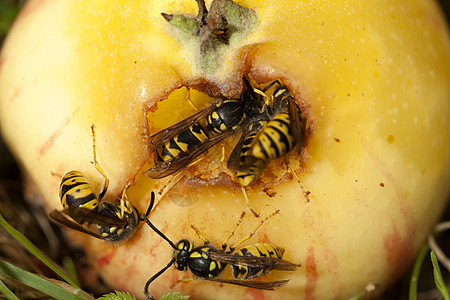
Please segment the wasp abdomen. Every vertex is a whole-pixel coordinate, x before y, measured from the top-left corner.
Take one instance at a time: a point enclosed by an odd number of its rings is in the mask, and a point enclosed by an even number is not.
[[[236,252],[235,255],[257,257],[265,257],[282,258],[285,250],[282,248],[272,244],[257,244],[245,247]],[[272,271],[272,266],[268,265],[265,267],[258,267],[252,266],[252,267],[240,265],[236,264],[237,265],[232,265],[233,276],[238,279],[251,279],[255,278],[260,277]]]
[[[66,209],[70,207],[82,207],[87,209],[92,210],[98,207],[99,203],[98,199],[94,192],[93,188],[81,172],[77,171],[71,171],[64,175],[61,182],[60,187],[59,193],[61,202],[64,208]]]
[[[268,160],[277,158],[283,156],[293,148],[295,144],[294,138],[290,131],[290,118],[288,112],[284,112],[276,115],[262,128],[257,137],[258,141],[252,149],[251,155],[257,158]]]
[[[257,135],[267,123],[266,121],[258,121],[250,125],[249,129],[249,133],[247,137],[243,140],[242,144],[240,160],[240,169],[235,173],[238,180],[242,186],[247,186],[257,178],[264,169],[268,162],[268,160],[264,158],[257,157],[252,154],[254,146],[254,142],[257,137]]]
[[[183,153],[197,146],[206,141],[208,137],[201,125],[197,123],[195,123],[165,143],[156,151],[157,156],[157,161],[164,162],[175,158],[181,153]]]

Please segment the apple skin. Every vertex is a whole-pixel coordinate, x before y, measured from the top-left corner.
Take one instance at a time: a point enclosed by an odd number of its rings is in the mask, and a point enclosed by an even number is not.
[[[303,265],[294,272],[274,271],[262,280],[292,279],[287,285],[273,293],[199,280],[176,285],[175,289],[200,299],[346,299],[362,291],[367,284],[374,283],[380,294],[409,267],[418,249],[442,213],[449,195],[450,168],[450,44],[447,25],[436,3],[430,0],[368,1],[238,1],[256,12],[260,23],[250,35],[230,46],[222,65],[213,72],[204,72],[192,63],[193,49],[181,47],[160,12],[196,13],[195,1],[146,1],[30,0],[19,16],[3,47],[0,58],[0,121],[2,135],[22,167],[30,201],[39,201],[49,209],[60,209],[58,191],[61,175],[70,170],[80,170],[99,191],[104,180],[92,165],[92,141],[89,126],[95,124],[99,162],[111,181],[106,200],[115,202],[128,181],[136,180],[128,192],[128,199],[144,213],[152,190],[158,191],[167,180],[151,180],[144,175],[150,155],[147,136],[165,127],[163,117],[146,117],[146,111],[156,111],[156,103],[182,84],[193,85],[205,82],[216,87],[215,92],[228,96],[238,95],[242,88],[242,74],[250,74],[259,84],[280,78],[290,89],[310,124],[306,143],[301,156],[288,154],[289,163],[300,177],[302,188],[285,166],[284,159],[274,161],[248,191],[252,205],[264,217],[279,208],[280,214],[263,225],[248,243],[269,242],[286,248],[284,259]],[[218,248],[246,208],[239,186],[223,161],[211,175],[202,163],[186,171],[184,176],[159,202],[149,219],[174,242],[185,237],[202,244],[189,227],[194,223]],[[141,298],[146,280],[168,263],[172,254],[171,247],[144,224],[131,239],[119,245],[112,245],[75,232],[66,232],[73,240],[84,245],[91,260],[105,280],[115,289],[128,291]],[[151,284],[150,291],[157,297],[184,275],[172,267]],[[169,100],[175,122],[189,117],[184,99]],[[244,220],[231,244],[256,226],[259,220],[249,215]],[[221,151],[218,145],[207,156],[204,162],[213,164]]]

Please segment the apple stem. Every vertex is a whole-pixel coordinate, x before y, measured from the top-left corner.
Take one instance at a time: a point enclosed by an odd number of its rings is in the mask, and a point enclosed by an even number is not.
[[[225,51],[224,46],[229,46],[234,41],[242,38],[253,30],[257,23],[257,18],[256,14],[252,9],[241,6],[231,0],[213,0],[208,12],[204,0],[196,0],[198,7],[198,12],[197,16],[185,14],[173,14],[162,13],[162,15],[167,22],[188,35],[180,35],[174,31],[174,37],[187,46],[192,44],[192,39],[196,40],[196,46],[199,50],[199,55],[198,59],[201,67],[206,71],[213,71],[221,65]]]

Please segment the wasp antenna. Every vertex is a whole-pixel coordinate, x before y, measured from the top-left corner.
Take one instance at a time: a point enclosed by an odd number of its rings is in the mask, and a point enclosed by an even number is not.
[[[151,282],[153,281],[163,273],[174,263],[175,259],[172,259],[168,264],[167,266],[163,268],[157,273],[150,278],[147,282],[145,286],[144,293],[147,298],[147,299],[152,300],[156,299],[149,293],[148,288]]]
[[[253,90],[253,88],[251,84],[248,79],[244,76],[243,75],[243,79],[244,83],[246,86],[248,90]]]
[[[149,207],[147,211],[147,213],[142,215],[142,220],[146,222],[149,227],[154,231],[161,237],[169,243],[172,248],[176,250],[177,248],[175,244],[166,236],[152,224],[148,218],[148,214],[150,213],[152,207],[153,207],[154,200],[155,198],[153,190],[152,192],[151,201]]]
[[[155,194],[152,190],[151,194],[151,198],[149,206],[146,212],[145,216],[148,216],[149,215],[151,210],[152,210],[155,200]]]

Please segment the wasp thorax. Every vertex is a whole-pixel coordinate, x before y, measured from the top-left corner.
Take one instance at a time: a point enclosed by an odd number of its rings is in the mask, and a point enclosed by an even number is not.
[[[242,102],[238,99],[224,99],[217,107],[208,117],[208,125],[217,133],[221,133],[227,130],[233,130],[243,121],[244,117],[244,108]]]

